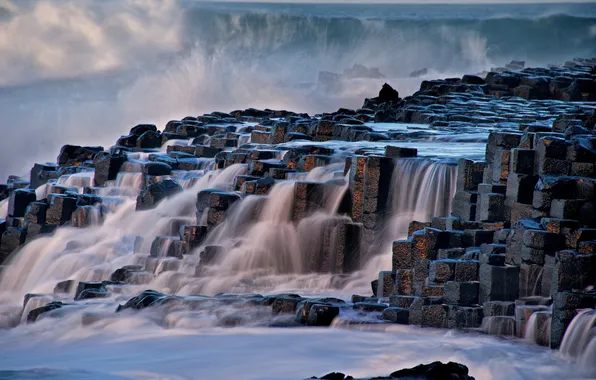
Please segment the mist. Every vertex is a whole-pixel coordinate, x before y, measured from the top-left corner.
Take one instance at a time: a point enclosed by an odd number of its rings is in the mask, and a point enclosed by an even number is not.
[[[372,17],[325,17],[313,13],[318,7],[309,8],[302,13],[288,14],[260,8],[256,11],[210,4],[200,1],[170,0],[126,0],[122,1],[60,0],[20,1],[0,0],[0,108],[3,137],[0,143],[0,182],[10,174],[26,175],[34,162],[54,161],[62,144],[103,145],[106,149],[137,123],[156,123],[161,129],[168,120],[201,113],[251,107],[281,109],[313,113],[333,110],[342,107],[360,107],[365,97],[374,96],[384,81],[391,83],[405,96],[416,91],[422,79],[478,73],[513,59],[526,59],[529,63],[546,64],[594,52],[596,24],[589,18],[579,19],[562,15],[548,16],[517,22],[510,16],[485,20],[486,24],[462,20],[385,20]],[[355,64],[379,68],[386,78],[354,81],[340,89],[327,90],[316,85],[320,71],[339,73]],[[426,77],[410,78],[409,73],[422,68],[430,69]]]

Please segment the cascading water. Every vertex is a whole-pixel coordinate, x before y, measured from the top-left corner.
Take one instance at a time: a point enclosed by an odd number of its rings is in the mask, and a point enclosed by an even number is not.
[[[435,216],[449,216],[451,209],[451,202],[456,190],[457,167],[453,162],[446,160],[412,159],[398,159],[391,178],[390,204],[389,213],[385,217],[384,227],[380,234],[380,245],[379,254],[372,256],[357,276],[352,280],[351,285],[361,289],[369,286],[370,279],[377,277],[379,271],[391,268],[392,251],[391,246],[393,241],[407,237],[409,222],[413,220],[428,222]]]
[[[8,212],[8,208],[9,204],[8,203],[8,199],[3,199],[5,200],[0,201],[0,218],[4,218],[6,217]]]
[[[576,366],[556,358],[543,347],[490,337],[378,323],[386,298],[370,298],[370,280],[391,267],[391,241],[405,238],[409,221],[449,215],[455,184],[456,165],[438,158],[449,157],[482,159],[489,129],[519,130],[518,126],[591,107],[583,103],[528,101],[478,92],[480,88],[502,93],[503,85],[470,85],[466,94],[407,97],[419,89],[421,80],[477,73],[521,59],[530,67],[594,54],[595,8],[589,5],[477,6],[248,4],[186,0],[146,1],[0,0],[0,93],[0,109],[5,127],[1,174],[24,174],[34,161],[48,160],[63,143],[109,147],[124,124],[163,123],[174,117],[250,107],[315,113],[343,107],[356,109],[386,81],[398,89],[407,109],[400,115],[369,102],[355,114],[349,110],[312,117],[280,111],[248,110],[183,118],[184,127],[119,140],[118,147],[94,157],[92,173],[90,154],[60,152],[59,167],[46,168],[38,180],[63,175],[34,190],[39,202],[26,209],[33,196],[25,192],[18,211],[1,201],[2,258],[26,240],[32,240],[0,267],[0,327],[18,327],[0,330],[0,378],[298,378],[340,368],[360,378],[419,364],[421,357],[465,363],[477,379],[575,378]],[[581,313],[568,332],[563,351],[586,367],[595,353],[593,312]],[[319,295],[340,309],[331,329],[267,329],[263,326],[311,325],[311,321],[297,320]],[[418,149],[419,159],[377,159],[387,144]],[[486,330],[521,335],[514,317],[491,317]],[[545,311],[524,315],[530,339],[538,341],[538,326],[548,327]],[[344,158],[356,155],[366,161],[363,178],[344,173]],[[201,195],[226,192],[231,206],[202,205]],[[432,124],[415,126],[372,122],[374,110],[379,116]],[[561,70],[576,81],[585,61],[576,60]],[[208,132],[193,139],[190,124],[205,126]],[[1,196],[26,185],[11,179]],[[297,149],[300,159],[284,157],[285,149]],[[172,169],[154,170],[154,162],[167,162]],[[214,151],[198,153],[192,145],[206,145]],[[277,366],[263,365],[263,359],[283,364],[283,375]],[[133,310],[138,295],[144,310]],[[525,65],[519,62],[507,65],[514,71]],[[345,328],[352,323],[368,323],[355,329]],[[449,303],[449,313],[463,306]],[[308,301],[289,292],[312,296]],[[361,254],[346,266],[353,252]],[[152,297],[164,297],[147,307]],[[345,237],[352,232],[358,244]]]
[[[530,342],[544,345],[548,345],[550,343],[550,339],[552,315],[552,311],[536,311],[532,313],[528,320],[527,320],[523,337]]]
[[[79,229],[65,227],[58,229],[54,235],[37,239],[23,248],[15,257],[0,281],[0,292],[20,298],[27,292],[52,293],[56,282],[69,279],[84,280],[99,279],[92,274],[99,268],[103,274],[103,279],[108,278],[110,274],[120,266],[130,264],[138,264],[140,259],[133,254],[132,243],[128,237],[142,236],[149,240],[155,236],[154,228],[163,217],[191,216],[197,191],[206,187],[226,185],[237,175],[242,173],[245,169],[241,164],[229,168],[222,172],[213,172],[205,176],[191,189],[163,202],[155,209],[142,212],[134,212],[135,202],[129,198],[122,201],[113,213],[107,214],[102,225],[85,229],[83,234]],[[77,241],[77,248],[73,250],[64,249],[70,241]]]
[[[391,210],[392,210],[389,222],[389,231],[396,233],[393,240],[407,236],[409,222],[413,220],[427,222],[431,221],[434,216],[449,216],[451,209],[451,201],[455,193],[456,187],[457,166],[453,162],[443,161],[436,161],[421,159],[404,159],[399,160],[392,177]]]
[[[233,208],[226,219],[208,237],[204,244],[194,251],[198,253],[208,246],[222,246],[226,252],[222,259],[207,268],[200,278],[195,277],[195,268],[198,263],[196,255],[187,255],[179,268],[159,262],[154,269],[156,277],[148,284],[159,290],[179,291],[186,294],[241,290],[246,291],[280,287],[324,291],[333,285],[333,276],[329,274],[316,274],[317,270],[328,271],[336,259],[320,257],[325,236],[331,236],[337,223],[346,223],[350,219],[336,214],[347,187],[346,181],[336,182],[344,165],[340,163],[314,169],[299,180],[320,183],[331,181],[324,195],[321,211],[308,216],[299,223],[292,222],[295,180],[281,181],[273,187],[268,196],[249,196]],[[105,280],[115,270],[124,265],[145,265],[144,257],[134,252],[134,236],[143,236],[143,252],[147,252],[155,236],[172,234],[167,231],[170,218],[188,218],[187,225],[194,219],[193,204],[197,191],[214,187],[230,190],[235,177],[246,170],[245,165],[235,165],[223,171],[204,171],[195,177],[195,184],[181,194],[163,202],[154,211],[134,212],[134,198],[142,186],[141,165],[145,157],[133,156],[138,162],[127,163],[114,181],[98,192],[104,201],[102,208],[106,214],[102,226],[95,220],[82,235],[78,229],[61,228],[52,236],[39,239],[26,246],[15,257],[0,283],[0,289],[5,297],[20,299],[26,292],[51,293],[56,283],[63,280]],[[404,219],[430,220],[431,216],[448,215],[449,201],[453,195],[456,167],[449,163],[422,159],[397,160],[392,182],[391,211],[383,235],[388,242],[404,236],[407,230]],[[87,179],[93,177],[91,172],[75,176],[78,185],[88,185]],[[57,182],[75,185],[72,175]],[[331,261],[321,267],[314,264],[323,259]],[[65,249],[70,241],[76,241],[75,249]],[[356,283],[348,281],[348,289]]]
[[[586,309],[580,311],[576,317],[572,321],[566,331],[561,344],[560,355],[565,358],[577,361],[578,364],[588,371],[596,371],[596,310],[592,309]]]
[[[82,188],[86,186],[88,187],[93,185],[94,173],[91,169],[90,171],[86,171],[69,175],[65,175],[60,177],[56,183],[60,185],[70,186],[77,188]]]

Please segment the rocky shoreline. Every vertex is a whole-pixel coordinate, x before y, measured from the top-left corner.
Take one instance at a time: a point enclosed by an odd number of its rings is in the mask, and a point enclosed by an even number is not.
[[[342,316],[345,323],[393,323],[452,329],[473,329],[496,335],[524,337],[542,345],[559,348],[573,319],[596,305],[596,59],[578,59],[548,68],[523,68],[521,61],[485,75],[422,82],[420,91],[402,100],[394,88],[385,84],[376,98],[366,99],[362,108],[312,116],[295,112],[251,109],[189,117],[168,122],[162,132],[153,124],[136,125],[111,148],[64,145],[55,163],[35,164],[28,179],[11,176],[1,190],[8,203],[6,219],[0,222],[0,263],[24,245],[40,237],[51,236],[60,225],[85,229],[101,224],[121,203],[114,201],[109,189],[122,187],[123,173],[139,185],[135,211],[155,210],[162,201],[182,193],[210,171],[241,164],[247,170],[233,177],[232,187],[203,189],[196,194],[196,209],[170,221],[166,232],[150,241],[134,236],[126,244],[145,261],[137,265],[126,265],[98,281],[57,281],[53,294],[28,294],[14,325],[86,307],[85,301],[111,297],[129,284],[142,285],[158,271],[177,271],[189,256],[197,257],[194,275],[200,278],[225,257],[228,246],[207,245],[208,239],[248,195],[267,196],[276,184],[292,178],[290,221],[296,225],[325,208],[330,198],[339,196],[334,216],[318,226],[321,240],[304,261],[304,273],[331,273],[338,288],[380,250],[391,198],[392,174],[401,162],[418,158],[418,149],[399,143],[441,139],[455,145],[468,134],[488,134],[485,160],[458,159],[456,191],[448,215],[436,215],[430,220],[410,221],[407,239],[394,240],[392,265],[371,283],[372,295],[354,295],[350,302],[334,297],[306,297],[296,294],[269,295],[225,293],[209,296],[174,296],[148,289],[120,304],[117,313],[152,308],[168,310],[215,310],[223,304],[235,310],[218,318],[221,326],[235,326],[258,315],[269,326],[330,326]],[[307,174],[333,164],[338,167],[325,182],[310,180]],[[379,122],[429,125],[421,129],[374,129]],[[348,151],[329,142],[368,143]],[[93,323],[109,314],[87,313],[82,323]],[[6,279],[12,269],[7,260],[1,270]],[[77,241],[67,242],[65,250],[78,250]],[[467,370],[453,377],[467,380]],[[409,378],[414,372],[388,378]]]

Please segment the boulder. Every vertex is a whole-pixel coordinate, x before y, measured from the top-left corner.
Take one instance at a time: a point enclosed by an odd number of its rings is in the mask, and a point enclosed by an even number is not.
[[[396,102],[400,100],[398,91],[394,89],[389,85],[386,83],[384,84],[383,84],[382,88],[379,93],[378,99],[379,103],[394,102]]]

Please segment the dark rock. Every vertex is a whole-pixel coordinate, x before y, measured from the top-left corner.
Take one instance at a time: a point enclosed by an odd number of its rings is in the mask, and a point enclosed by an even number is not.
[[[183,190],[181,186],[176,182],[169,179],[167,179],[162,181],[153,183],[146,186],[139,194],[137,198],[136,210],[148,210],[156,207],[159,202],[166,198],[182,192]]]
[[[24,217],[29,204],[36,201],[36,195],[34,190],[24,189],[18,189],[13,191],[10,195],[7,215],[13,217]]]
[[[399,93],[389,85],[385,83],[379,93],[378,99],[380,103],[391,102],[395,102],[399,101]]]
[[[174,257],[180,259],[182,259],[185,252],[183,247],[184,245],[182,241],[180,241],[178,237],[166,236],[156,236],[151,245],[150,252],[150,257]]]
[[[81,228],[89,227],[92,223],[96,222],[94,218],[98,209],[93,206],[85,205],[87,206],[80,206],[72,213],[70,221],[70,225],[74,227]],[[98,216],[101,218],[101,212]]]
[[[58,226],[69,222],[73,213],[77,207],[77,198],[61,194],[55,194],[50,196],[50,201],[49,206],[46,212],[46,224]]]
[[[265,306],[271,306],[273,314],[288,313],[295,313],[298,304],[302,301],[302,297],[298,295],[294,294],[284,294],[280,295],[269,296],[265,297]]]
[[[144,174],[151,176],[166,176],[171,174],[172,168],[171,166],[165,163],[161,162],[144,162],[142,169]]]
[[[76,281],[74,280],[65,280],[56,284],[56,285],[53,292],[55,294],[67,294],[71,292],[74,288]]]
[[[392,373],[388,376],[375,377],[374,380],[389,380],[393,379],[416,380],[474,380],[474,377],[470,376],[468,368],[464,365],[458,363],[450,362],[446,364],[437,361],[430,364],[416,366],[416,367],[408,369],[403,369]],[[334,372],[319,378],[315,377],[311,377],[311,379],[344,380],[353,380],[352,376],[347,376],[342,373]]]
[[[340,310],[338,306],[334,306],[329,304],[314,304],[309,307],[307,321],[307,325],[312,326],[330,326],[336,316],[339,315]]]
[[[25,215],[25,226],[28,226],[30,223],[45,224],[47,205],[45,202],[31,202],[27,208]]]
[[[383,311],[382,315],[382,319],[388,322],[406,325],[409,324],[409,309],[405,308],[397,307],[388,307]]]
[[[74,300],[80,300],[96,298],[104,298],[109,296],[109,291],[102,282],[79,282],[76,290]]]
[[[184,242],[187,247],[188,252],[198,247],[204,240],[206,238],[208,229],[207,226],[190,225],[186,225],[181,228],[180,233],[180,239]]]
[[[406,369],[394,372],[390,376],[391,378],[402,379],[420,378],[421,379],[434,379],[438,380],[443,379],[473,380],[473,377],[468,376],[469,371],[467,367],[461,364],[452,362],[445,364],[439,362],[435,362],[430,364],[418,366],[410,369]]]
[[[116,313],[127,309],[140,310],[152,306],[158,305],[167,302],[170,297],[162,293],[152,290],[146,290],[138,295],[132,298],[123,305],[119,305],[116,310]]]
[[[97,147],[85,147],[70,145],[64,145],[61,149],[60,153],[58,157],[57,162],[59,166],[78,166],[82,165],[86,161],[93,160],[96,154],[104,150],[103,147],[95,146]]]
[[[479,283],[477,282],[460,282],[450,281],[445,284],[445,301],[450,304],[463,305],[465,306],[477,304],[478,303]]]
[[[32,323],[36,321],[41,315],[47,312],[58,309],[68,304],[66,304],[58,301],[53,301],[55,302],[48,303],[47,305],[31,310],[27,316],[27,321],[28,323]]]
[[[130,130],[130,134],[132,135],[141,136],[145,133],[148,132],[155,132],[157,131],[157,127],[155,125],[151,124],[139,124],[134,127]]]
[[[388,306],[388,305],[380,303],[360,302],[353,304],[353,309],[371,312],[383,312]]]
[[[417,149],[413,148],[407,148],[392,146],[389,145],[385,147],[385,156],[394,158],[415,157],[417,156]]]
[[[1,234],[0,255],[0,262],[2,262],[6,256],[16,250],[25,243],[26,236],[27,234],[27,230],[22,228],[16,227],[7,227],[5,231]]]
[[[209,246],[205,246],[203,250],[199,253],[200,261],[199,266],[202,267],[209,265],[213,265],[213,264],[217,263],[221,256],[224,252],[223,247],[215,245],[211,245]]]
[[[112,273],[110,277],[110,281],[121,283],[130,283],[133,277],[136,272],[142,271],[142,267],[137,265],[128,265],[118,269],[113,273]]]
[[[123,164],[127,161],[127,157],[124,155],[107,155],[99,158],[95,157],[94,162],[95,174],[94,176],[95,186],[104,186],[107,180],[115,180],[119,171]]]
[[[479,276],[480,280],[479,303],[481,304],[487,301],[513,301],[519,297],[519,267],[515,266],[496,266],[483,263],[480,267],[480,272]]]
[[[214,226],[220,223],[223,219],[227,210],[236,202],[242,198],[236,192],[228,192],[215,189],[207,189],[201,191],[197,194],[196,213],[198,224],[203,225]]]
[[[152,149],[161,147],[162,143],[162,138],[160,133],[155,131],[146,131],[137,138],[136,143],[136,147],[144,149]]]
[[[30,186],[33,190],[46,183],[51,178],[57,178],[56,173],[57,165],[52,163],[40,164],[35,163],[33,167],[30,172]]]

